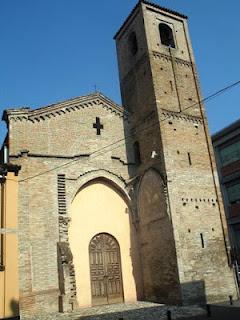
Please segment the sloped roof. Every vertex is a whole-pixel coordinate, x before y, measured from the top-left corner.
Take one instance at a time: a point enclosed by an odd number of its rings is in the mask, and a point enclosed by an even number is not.
[[[240,127],[240,119],[239,119],[225,127],[218,131],[214,134],[212,136],[212,141],[214,142],[221,138],[225,137],[238,129],[239,131]],[[236,134],[237,136],[237,131]]]
[[[35,109],[31,109],[26,107],[13,109],[8,109],[4,110],[2,119],[7,122],[9,121],[9,117],[13,118],[16,120],[29,120],[33,122],[42,120],[46,118],[56,117],[60,115],[78,110],[82,108],[87,108],[93,106],[99,106],[107,109],[121,117],[127,118],[128,114],[127,111],[107,97],[100,92],[96,92],[91,94],[70,99],[60,102],[45,106]]]

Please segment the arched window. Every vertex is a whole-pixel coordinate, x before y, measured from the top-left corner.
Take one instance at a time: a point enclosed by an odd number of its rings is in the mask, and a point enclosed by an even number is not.
[[[131,32],[128,39],[128,43],[129,49],[131,53],[133,56],[137,53],[138,49],[138,46],[136,34],[135,32]]]
[[[159,24],[159,29],[161,42],[162,44],[170,47],[175,48],[175,44],[174,40],[173,33],[172,29],[166,24],[162,23]]]
[[[134,151],[134,160],[135,164],[140,165],[141,163],[141,159],[140,150],[139,143],[137,140],[136,143],[135,141],[133,145]]]

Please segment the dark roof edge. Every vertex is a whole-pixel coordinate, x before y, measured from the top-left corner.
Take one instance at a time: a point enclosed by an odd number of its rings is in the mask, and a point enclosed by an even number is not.
[[[119,34],[123,29],[134,13],[139,6],[140,2],[141,1],[139,1],[132,10],[125,20],[122,25],[116,33],[113,38],[115,40]]]
[[[7,164],[0,164],[0,174],[2,175],[6,175],[8,171],[9,172],[13,172],[15,176],[18,176],[19,171],[21,170],[21,166],[19,165],[14,164],[10,163],[5,163]]]
[[[212,135],[212,141],[214,141],[224,136],[225,135],[230,133],[239,128],[240,128],[240,119],[236,121],[225,127],[219,131]]]
[[[47,105],[39,107],[33,109],[29,108],[22,108],[6,109],[3,111],[2,120],[6,122],[7,124],[8,120],[8,116],[12,113],[13,113],[20,116],[23,114],[27,114],[29,115],[34,114],[40,112],[47,112],[53,108],[63,108],[64,104],[78,102],[77,100],[84,99],[99,98],[103,100],[114,108],[116,109],[124,115],[128,115],[128,112],[120,105],[113,101],[113,100],[102,93],[98,91],[96,92],[85,95],[72,98],[57,102]]]
[[[139,0],[138,2],[132,10],[126,19],[123,23],[119,30],[117,31],[113,38],[115,40],[120,33],[128,22],[134,13],[137,8],[138,8],[141,3],[152,6],[153,7],[161,10],[166,12],[180,17],[185,19],[189,18],[187,16],[183,14],[173,10],[163,7],[160,6],[156,4],[146,0]]]
[[[151,2],[152,1],[143,0],[139,1],[145,4],[150,5],[156,8],[166,12],[180,17],[186,19],[187,19],[189,18],[185,15],[179,12],[169,9],[165,7],[163,7]]]

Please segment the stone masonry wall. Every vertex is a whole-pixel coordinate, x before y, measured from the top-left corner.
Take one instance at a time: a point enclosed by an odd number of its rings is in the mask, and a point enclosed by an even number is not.
[[[74,289],[74,275],[65,271],[65,288],[63,291],[59,277],[58,253],[57,244],[59,243],[64,256],[64,249],[61,241],[67,244],[67,237],[62,237],[59,233],[59,228],[62,224],[59,209],[62,205],[62,201],[59,201],[59,188],[58,177],[64,175],[66,187],[66,213],[79,187],[79,177],[92,172],[97,176],[116,180],[121,182],[123,186],[128,178],[127,161],[124,139],[123,120],[123,115],[121,111],[115,110],[104,101],[98,104],[94,104],[68,112],[60,112],[54,116],[40,118],[32,120],[10,116],[10,161],[23,166],[19,176],[20,185],[19,190],[19,240],[20,304],[21,314],[31,314],[39,312],[53,312],[63,308],[67,311],[71,310],[71,303],[74,303],[74,296],[69,291],[69,298],[66,302],[63,297],[66,290],[71,290],[70,284]],[[110,149],[100,153],[87,156],[91,153],[113,142],[122,139],[121,143]],[[101,135],[96,135],[96,129],[92,127],[96,120],[98,116],[104,127],[101,131]],[[94,102],[97,96],[92,96]],[[69,270],[63,265],[64,270]]]
[[[123,99],[127,108],[129,102],[134,119],[133,130],[136,123],[141,123],[138,135],[142,157],[142,163],[139,167],[138,174],[143,174],[149,167],[157,168],[161,175],[166,179],[168,194],[169,211],[174,232],[179,277],[182,290],[182,299],[184,303],[189,303],[226,300],[230,294],[236,297],[237,293],[232,269],[228,265],[226,224],[222,210],[222,200],[219,193],[213,154],[207,127],[207,123],[203,109],[195,65],[188,33],[186,20],[178,15],[164,11],[146,3],[140,3],[117,36],[117,45],[120,68],[120,77]],[[172,30],[175,43],[175,49],[162,45],[159,32],[159,23],[166,23]],[[138,53],[130,60],[126,52],[129,51],[126,40],[131,32],[135,32],[139,48]],[[149,127],[146,131],[143,116],[138,110],[144,111],[144,115],[151,113],[152,117]],[[138,80],[134,86],[128,87],[132,82],[128,80],[131,74]],[[151,150],[156,151],[155,141],[158,141],[157,155],[151,157]],[[148,81],[152,81],[152,88],[149,83],[143,90],[147,75],[149,75]],[[145,61],[145,72],[139,67],[140,61]],[[134,104],[139,94],[146,97]],[[151,130],[151,138],[146,134]],[[129,93],[132,89],[130,100]]]

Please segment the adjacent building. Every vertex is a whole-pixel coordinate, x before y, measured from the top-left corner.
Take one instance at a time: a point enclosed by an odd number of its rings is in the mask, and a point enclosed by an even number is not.
[[[17,211],[18,203],[18,174],[20,167],[16,165],[5,164],[7,165],[0,165],[0,200],[1,204],[0,209],[0,319],[10,318],[19,315],[19,287],[18,283],[19,281],[18,266],[18,209]]]
[[[221,188],[229,231],[232,250],[232,258],[240,263],[240,119],[227,127],[221,130],[212,136],[212,140],[215,152],[216,160],[220,182]]]

